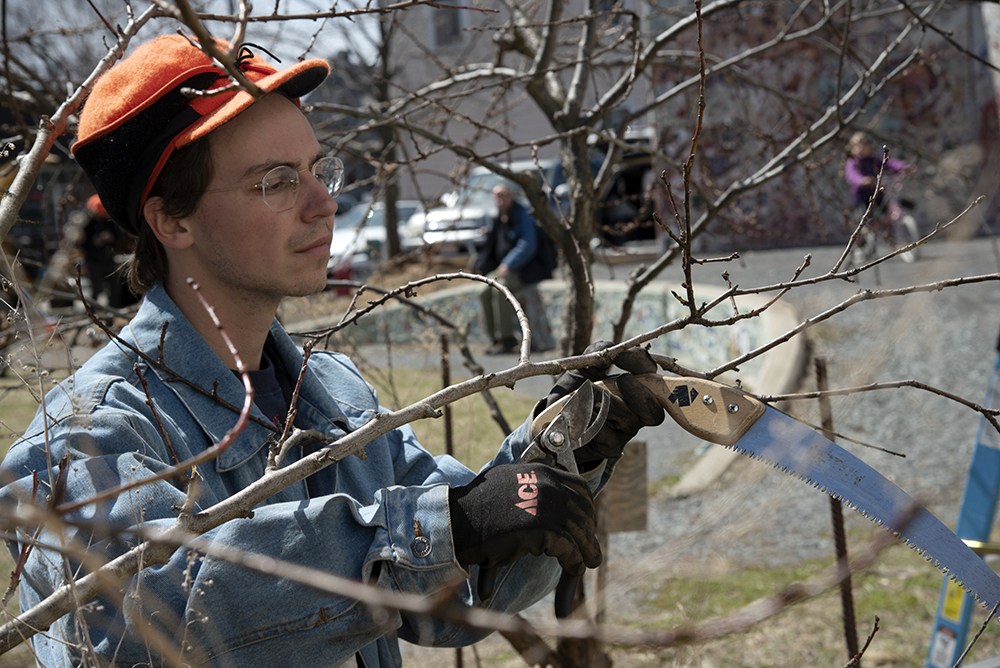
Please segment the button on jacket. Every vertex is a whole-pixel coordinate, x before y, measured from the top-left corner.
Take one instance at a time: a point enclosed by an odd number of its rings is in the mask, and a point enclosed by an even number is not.
[[[144,625],[181,647],[188,662],[222,666],[275,665],[311,666],[353,664],[357,652],[367,667],[401,665],[397,638],[441,646],[467,646],[486,634],[457,624],[416,620],[394,612],[376,623],[365,605],[215,558],[178,549],[167,563],[149,566],[108,594],[33,637],[33,645],[42,666],[79,665],[78,648],[90,642],[102,660],[123,665],[161,663]],[[227,368],[157,284],[148,292],[138,313],[120,336],[166,368],[144,361],[121,342],[113,341],[46,395],[44,406],[21,440],[12,446],[0,469],[0,513],[10,513],[13,504],[31,502],[33,472],[42,483],[35,504],[43,506],[62,457],[69,456],[64,501],[84,500],[104,489],[139,480],[195,455],[217,442],[234,426],[245,396],[241,380]],[[443,584],[467,579],[455,594],[464,604],[475,605],[476,566],[467,573],[455,559],[448,513],[448,486],[467,483],[475,474],[452,457],[429,455],[406,425],[368,443],[364,460],[351,456],[316,473],[309,488],[323,492],[310,498],[305,481],[293,484],[254,509],[252,517],[232,520],[204,535],[216,543],[300,564],[393,591],[424,594]],[[345,355],[314,350],[301,388],[296,423],[335,439],[367,422],[380,410],[375,393]],[[83,508],[66,518],[85,525],[70,536],[75,545],[105,558],[123,553],[137,541],[130,533],[108,532],[109,527],[168,528],[185,500],[185,485],[160,481]],[[214,505],[261,478],[273,430],[252,421],[216,460],[197,467],[200,480],[196,512]],[[551,590],[559,573],[556,559],[528,556],[502,572],[488,608],[511,612],[522,610]],[[79,559],[66,560],[51,550],[34,549],[20,580],[21,610],[30,608],[67,582]],[[285,369],[300,369],[303,355],[276,321],[270,330]],[[493,464],[513,462],[527,445],[527,421],[504,441]],[[603,466],[587,475],[594,492],[607,478]],[[39,540],[56,545],[67,538],[45,530]],[[156,413],[151,410],[137,372],[145,379]],[[294,461],[305,453],[292,451],[287,458]],[[8,544],[15,560],[20,546]],[[202,393],[177,378],[197,383]],[[267,422],[255,406],[253,415]]]

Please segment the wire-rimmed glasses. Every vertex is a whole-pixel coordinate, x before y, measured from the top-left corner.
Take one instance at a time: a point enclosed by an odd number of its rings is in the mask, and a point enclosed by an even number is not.
[[[261,189],[264,202],[275,214],[294,207],[300,187],[300,174],[307,171],[311,172],[333,197],[339,195],[343,187],[345,170],[342,161],[336,157],[327,156],[319,159],[309,167],[298,170],[288,165],[278,166],[268,171],[260,183],[248,186],[205,190],[206,193],[248,189]]]

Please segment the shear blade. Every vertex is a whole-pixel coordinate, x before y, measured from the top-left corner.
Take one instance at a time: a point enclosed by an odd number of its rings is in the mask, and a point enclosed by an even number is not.
[[[588,443],[594,438],[604,425],[610,409],[611,397],[610,392],[603,388],[597,388],[599,395],[598,413],[593,418],[581,437],[581,445]]]

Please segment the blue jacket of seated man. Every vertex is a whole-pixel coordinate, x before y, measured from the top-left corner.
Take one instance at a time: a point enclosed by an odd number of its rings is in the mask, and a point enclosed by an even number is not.
[[[398,639],[443,647],[467,646],[487,634],[460,624],[418,619],[394,612],[377,622],[363,604],[182,548],[166,564],[149,566],[111,592],[34,636],[32,643],[40,666],[80,665],[82,648],[90,644],[101,660],[122,665],[161,663],[145,624],[182,650],[192,665],[353,665],[357,653],[367,668],[401,665]],[[113,341],[47,394],[44,406],[21,439],[12,446],[0,469],[0,512],[12,511],[11,504],[31,503],[33,472],[42,483],[35,502],[43,506],[62,457],[69,455],[64,501],[85,500],[101,490],[146,478],[217,443],[234,425],[245,397],[241,380],[227,368],[177,308],[160,285],[154,286],[120,337],[170,370],[146,363],[119,341]],[[255,509],[251,517],[233,520],[206,534],[213,542],[323,570],[392,591],[425,594],[441,585],[465,579],[454,595],[463,603],[512,613],[526,608],[552,589],[560,571],[554,558],[526,556],[500,574],[493,597],[482,603],[475,594],[478,569],[464,570],[455,559],[448,509],[448,487],[467,483],[475,474],[454,458],[428,454],[406,425],[368,443],[365,460],[351,456],[318,472],[309,487],[323,492],[311,498],[304,481],[286,488]],[[314,350],[301,387],[296,423],[336,439],[372,419],[380,409],[375,392],[345,355]],[[217,460],[197,467],[201,478],[196,512],[214,505],[259,479],[267,462],[267,441],[276,434],[255,406],[255,418]],[[185,499],[185,486],[174,480],[140,487],[109,501],[88,505],[67,517],[83,526],[168,528]],[[31,608],[65,583],[78,562],[41,548],[33,550],[20,580],[21,611]],[[103,557],[122,553],[136,543],[131,534],[80,529],[61,537],[47,529],[39,536],[44,545],[70,540]],[[275,320],[270,331],[285,369],[300,369],[303,354]],[[514,462],[527,445],[529,424],[527,420],[505,440],[491,465]],[[604,465],[586,475],[594,493],[608,478]],[[414,552],[415,518],[432,549]],[[136,370],[146,381],[157,414],[150,409]],[[172,377],[188,378],[207,392],[201,393]],[[287,455],[292,462],[311,450]],[[7,544],[16,560],[19,545]]]

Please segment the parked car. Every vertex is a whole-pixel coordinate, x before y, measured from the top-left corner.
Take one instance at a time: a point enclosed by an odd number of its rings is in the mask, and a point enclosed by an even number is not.
[[[408,224],[410,237],[422,239],[424,244],[435,245],[439,252],[478,252],[485,242],[488,221],[498,213],[492,195],[493,188],[500,183],[507,183],[517,199],[526,204],[520,187],[501,176],[483,167],[475,167],[470,173],[466,186],[459,190],[448,193],[441,198],[442,205],[413,215]],[[550,159],[537,162],[532,160],[516,161],[505,166],[512,171],[537,173],[540,168],[549,187],[560,193],[558,186],[565,183],[560,160]]]
[[[442,205],[412,216],[408,225],[410,236],[438,246],[439,252],[478,252],[484,244],[489,221],[497,212],[492,196],[492,188],[501,183],[507,183],[522,204],[527,204],[518,186],[482,166],[471,170],[466,187],[442,196]],[[615,166],[612,179],[600,195],[594,223],[594,243],[615,245],[653,238],[652,207],[645,201],[644,193],[651,166],[648,156],[628,156]],[[569,193],[560,159],[549,159],[536,162],[532,160],[518,161],[506,165],[511,171],[538,173],[539,169],[550,192],[549,201],[551,207],[569,213]],[[601,159],[596,156],[591,163],[594,174],[600,169]]]
[[[339,278],[364,277],[370,274],[381,257],[381,252],[386,242],[385,215],[384,202],[360,202],[342,215],[336,214],[331,249],[331,255],[328,265],[328,273]],[[398,226],[404,251],[420,241],[412,242],[405,237],[406,224],[408,219],[422,208],[418,200],[400,200],[396,202]]]

